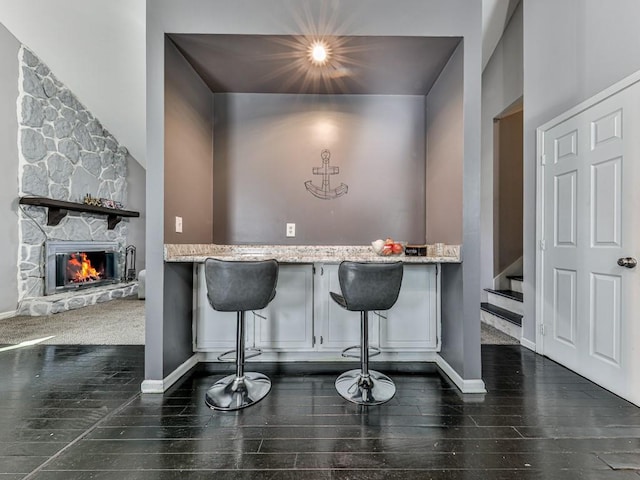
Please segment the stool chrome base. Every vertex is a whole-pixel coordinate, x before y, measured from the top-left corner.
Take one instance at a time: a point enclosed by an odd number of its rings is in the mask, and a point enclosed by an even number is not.
[[[387,376],[377,371],[369,370],[369,376],[362,375],[362,370],[358,369],[354,369],[343,373],[336,379],[335,384],[336,389],[342,397],[351,402],[361,405],[378,405],[388,401],[396,394],[396,388],[394,382]]]
[[[205,399],[205,403],[212,409],[216,410],[229,411],[238,410],[253,405],[265,397],[269,392],[271,388],[271,381],[267,376],[261,373],[253,372],[245,372],[242,377],[238,377],[236,374],[230,375],[219,380],[206,392]]]

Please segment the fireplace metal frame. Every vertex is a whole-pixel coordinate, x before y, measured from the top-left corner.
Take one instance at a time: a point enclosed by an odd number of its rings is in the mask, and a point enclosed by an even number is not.
[[[120,253],[117,242],[95,241],[45,241],[45,247],[44,270],[45,277],[44,294],[49,295],[65,291],[119,282],[121,277],[121,262]],[[114,278],[111,280],[105,280],[97,283],[79,284],[72,287],[67,286],[61,287],[56,287],[56,255],[61,253],[84,252],[101,252],[114,253],[119,255],[115,264]]]

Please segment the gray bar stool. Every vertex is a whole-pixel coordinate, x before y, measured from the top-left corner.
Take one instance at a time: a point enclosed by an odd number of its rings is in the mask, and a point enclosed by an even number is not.
[[[209,302],[214,310],[225,312],[237,311],[237,333],[235,354],[236,372],[217,381],[205,394],[205,402],[211,409],[228,411],[241,409],[254,404],[266,396],[271,389],[271,380],[262,373],[244,371],[245,355],[245,312],[265,308],[275,296],[279,267],[276,260],[254,261],[224,261],[210,258],[205,260],[205,277]],[[221,360],[226,353],[217,358]]]
[[[350,311],[361,311],[361,337],[360,352],[361,368],[348,371],[340,375],[336,380],[335,385],[338,392],[342,397],[354,403],[364,405],[377,405],[389,401],[394,395],[396,391],[395,385],[391,379],[382,373],[369,369],[370,350],[368,336],[368,311],[381,310],[388,310],[396,303],[402,282],[403,272],[403,262],[385,263],[361,263],[345,261],[339,265],[338,274],[342,295],[330,292],[332,299],[341,306]],[[348,351],[355,347],[349,347],[343,351],[343,356],[349,357]]]

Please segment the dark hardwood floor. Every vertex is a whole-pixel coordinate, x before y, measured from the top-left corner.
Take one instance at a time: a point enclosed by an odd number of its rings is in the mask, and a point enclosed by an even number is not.
[[[339,398],[332,385],[337,374],[348,368],[349,364],[248,364],[249,368],[270,374],[274,387],[261,403],[240,412],[211,412],[203,403],[204,392],[212,382],[232,366],[203,365],[164,395],[143,395],[138,392],[143,373],[143,346],[36,346],[0,353],[0,479],[39,479],[262,479],[640,479],[640,409],[628,403],[558,365],[519,346],[483,346],[483,376],[489,392],[485,395],[463,395],[432,364],[373,364],[375,368],[390,374],[397,384],[398,394],[386,405],[362,409]]]

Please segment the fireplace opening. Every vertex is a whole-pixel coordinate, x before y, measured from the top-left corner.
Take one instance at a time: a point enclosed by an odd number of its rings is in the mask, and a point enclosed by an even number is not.
[[[64,287],[72,287],[93,286],[98,283],[104,283],[108,281],[113,281],[115,276],[115,254],[112,252],[98,251],[92,252],[81,252],[60,253],[56,255],[56,288]]]
[[[88,288],[110,283],[120,283],[120,254],[118,250],[118,245],[114,242],[98,242],[50,241],[46,243],[45,266],[45,295],[76,289]]]

